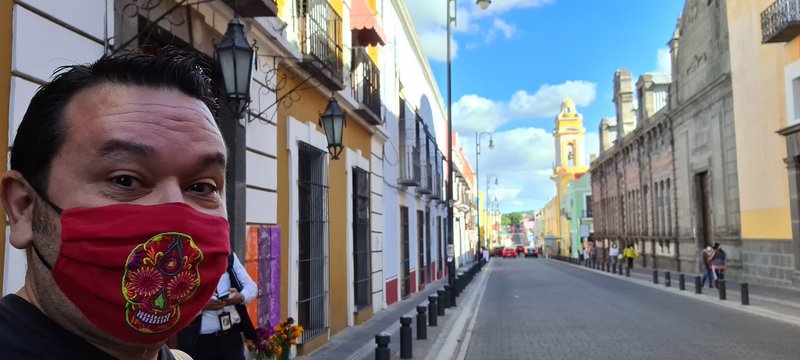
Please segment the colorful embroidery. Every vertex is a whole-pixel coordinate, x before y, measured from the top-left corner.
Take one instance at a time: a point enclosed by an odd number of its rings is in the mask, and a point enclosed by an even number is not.
[[[200,283],[200,276],[198,266],[203,260],[203,254],[187,234],[171,232],[157,235],[133,249],[128,257],[124,276],[122,280],[123,286],[122,292],[126,302],[126,319],[129,326],[142,333],[160,333],[173,327],[180,320],[180,304],[192,298],[198,290]]]

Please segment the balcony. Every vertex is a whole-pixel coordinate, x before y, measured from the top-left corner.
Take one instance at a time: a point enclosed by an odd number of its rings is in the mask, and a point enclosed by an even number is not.
[[[300,43],[300,49],[304,56],[302,66],[312,74],[316,75],[317,80],[330,89],[336,91],[344,89],[343,78],[343,53],[341,41],[342,35],[342,19],[326,0],[298,0],[298,7],[303,15],[298,20],[298,35]]]
[[[789,41],[800,35],[800,0],[778,0],[773,3],[761,13],[762,43],[781,43]]]
[[[407,145],[402,147],[400,157],[400,177],[398,180],[398,184],[405,186],[419,186],[420,182],[420,168],[418,160],[419,158],[419,153],[413,145]]]
[[[361,47],[352,48],[352,62],[351,81],[352,93],[354,97],[358,102],[360,106],[355,111],[373,125],[382,125],[383,121],[381,117],[380,78],[380,72],[378,67],[369,56],[365,48]]]
[[[278,6],[276,0],[223,0],[223,2],[232,8],[235,9],[238,15],[244,17],[275,17],[278,13]]]

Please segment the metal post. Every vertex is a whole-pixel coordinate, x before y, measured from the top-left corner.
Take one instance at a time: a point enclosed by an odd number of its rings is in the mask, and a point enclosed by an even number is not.
[[[438,298],[438,302],[437,313],[440,317],[445,315],[446,301],[447,303],[446,295],[444,290],[440,289],[441,290],[437,290]]]
[[[685,290],[685,275],[683,274],[679,274],[679,289],[681,290]]]
[[[630,277],[630,268],[627,268],[626,266],[625,275],[626,277]]]
[[[451,59],[451,21],[452,23],[450,0],[448,0],[447,7],[447,97],[447,130],[446,134],[447,150],[447,165],[448,163],[447,177],[448,183],[446,189],[446,196],[448,213],[447,224],[447,242],[448,246],[453,246],[454,242],[453,235],[454,223],[453,198],[453,158],[452,133],[453,129],[452,122],[452,108]],[[454,258],[448,264],[449,273],[448,282],[452,286],[455,281],[455,272],[456,270]]]
[[[613,274],[617,274],[617,266],[616,264],[612,264],[613,272]]]
[[[659,271],[655,270],[653,272],[653,282],[654,284],[658,284],[659,282],[658,276],[658,272]]]
[[[666,272],[665,275],[665,286],[667,287],[671,287],[671,274],[670,272]]]
[[[376,348],[375,349],[375,360],[390,360],[390,351],[389,347],[390,339],[391,335],[386,332],[382,332],[375,335]]]
[[[427,307],[424,305],[419,305],[416,307],[417,315],[417,339],[420,340],[427,339],[427,324],[426,313]]]
[[[741,301],[742,305],[748,305],[750,304],[749,299],[749,287],[748,283],[742,283],[741,286]]]
[[[438,320],[437,321],[438,308],[437,301],[438,297],[431,294],[428,298],[428,325],[432,327],[436,327]]]
[[[400,317],[401,328],[400,329],[400,359],[409,359],[413,357],[412,344],[412,330],[411,326],[412,320],[412,316],[408,315],[404,315]]]
[[[726,287],[725,280],[718,280],[718,285],[717,285],[719,293],[719,299],[722,300],[726,300]]]
[[[695,276],[695,293],[697,294],[701,294],[702,292],[701,276]]]
[[[449,308],[453,306],[453,300],[455,296],[452,290],[452,286],[448,285],[444,285],[445,297],[448,301],[446,303],[446,308]]]

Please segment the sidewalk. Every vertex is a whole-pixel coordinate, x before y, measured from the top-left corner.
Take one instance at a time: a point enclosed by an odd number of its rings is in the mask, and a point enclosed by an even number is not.
[[[561,261],[565,264],[578,267],[591,271],[671,292],[737,310],[759,315],[794,324],[800,326],[800,291],[792,289],[753,284],[748,284],[749,290],[749,305],[741,305],[741,282],[726,280],[726,300],[720,300],[718,288],[709,288],[706,282],[701,294],[695,294],[695,273],[685,273],[685,290],[681,291],[679,287],[679,273],[671,272],[671,286],[666,288],[665,277],[666,270],[658,270],[658,285],[653,282],[653,269],[636,267],[631,272],[630,277],[621,276],[612,272],[607,272],[586,267],[582,265],[577,265]]]
[[[374,314],[372,318],[363,324],[345,329],[331,338],[329,342],[312,353],[307,355],[296,357],[300,360],[363,360],[374,359],[375,341],[375,335],[381,332],[391,333],[391,341],[390,346],[392,359],[399,359],[400,343],[399,331],[400,327],[399,319],[403,315],[411,315],[414,319],[412,323],[412,342],[414,359],[425,359],[431,357],[431,349],[442,350],[441,346],[435,349],[432,344],[439,343],[440,335],[449,333],[453,326],[453,319],[464,310],[463,295],[475,285],[470,284],[457,299],[457,307],[446,309],[445,316],[438,316],[438,327],[427,327],[427,340],[416,340],[416,305],[428,305],[428,295],[434,295],[447,284],[447,277],[428,284],[424,290],[411,295],[407,298],[389,306],[385,309]],[[475,263],[470,262],[456,270],[456,274],[465,271]]]

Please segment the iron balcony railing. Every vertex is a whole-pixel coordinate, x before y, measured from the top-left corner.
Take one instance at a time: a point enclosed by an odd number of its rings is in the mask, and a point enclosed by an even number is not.
[[[419,158],[419,152],[414,145],[406,145],[401,148],[400,159],[400,178],[398,181],[399,184],[407,186],[419,186],[420,182],[420,168],[418,160]]]
[[[773,3],[761,13],[762,43],[774,43],[787,42],[797,37],[800,33],[800,0],[778,0]]]
[[[297,0],[302,15],[299,20],[299,36],[302,54],[310,56],[322,64],[323,69],[329,71],[332,77],[339,82],[343,82],[343,52],[341,43],[342,33],[342,19],[327,0]]]
[[[352,92],[355,99],[369,109],[373,114],[379,118],[381,117],[380,78],[380,71],[378,67],[369,56],[364,47],[357,47],[352,49],[352,69],[351,76]]]

